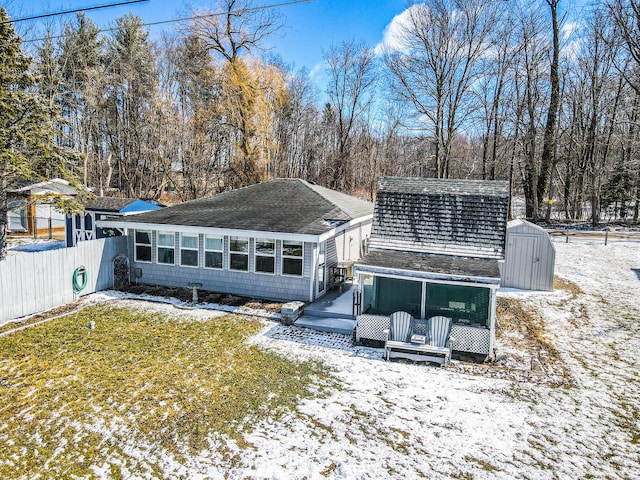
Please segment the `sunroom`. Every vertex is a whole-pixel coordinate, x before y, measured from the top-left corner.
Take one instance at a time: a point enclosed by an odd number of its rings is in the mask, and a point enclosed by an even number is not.
[[[385,331],[389,326],[389,315],[397,311],[406,311],[416,319],[417,325],[425,324],[428,319],[435,316],[449,316],[453,322],[451,335],[455,340],[453,346],[454,351],[491,356],[494,342],[496,302],[496,293],[500,283],[498,261],[489,259],[476,259],[395,252],[370,252],[354,267],[358,277],[358,296],[356,342],[385,341]]]

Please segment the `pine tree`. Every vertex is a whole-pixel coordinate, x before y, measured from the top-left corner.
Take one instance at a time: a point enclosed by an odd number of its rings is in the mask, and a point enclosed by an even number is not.
[[[5,22],[9,19],[5,9],[0,7],[0,261],[6,257],[7,212],[7,191],[20,180],[43,179],[48,175],[55,175],[69,180],[73,180],[69,162],[74,156],[72,152],[65,151],[56,145],[55,137],[57,133],[55,126],[58,110],[45,96],[35,90],[36,80],[29,70],[32,59],[25,55],[21,48],[21,39],[17,36],[12,24]],[[68,204],[69,209],[74,205]]]

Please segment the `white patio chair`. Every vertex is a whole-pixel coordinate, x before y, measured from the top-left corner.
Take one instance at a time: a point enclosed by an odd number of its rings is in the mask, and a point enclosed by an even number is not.
[[[386,331],[386,335],[384,356],[385,360],[389,360],[389,354],[392,346],[404,343],[409,342],[413,331],[413,326],[414,320],[411,314],[403,311],[393,313],[390,317],[390,328]]]
[[[452,318],[441,316],[433,316],[428,321],[427,330],[429,337],[428,343],[433,349],[433,353],[443,354],[444,358],[444,363],[449,365],[452,351],[452,338],[450,337],[452,326]]]

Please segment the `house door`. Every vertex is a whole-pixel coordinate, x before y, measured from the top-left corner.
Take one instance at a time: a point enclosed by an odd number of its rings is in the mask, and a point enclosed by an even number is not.
[[[505,278],[504,285],[511,288],[528,289],[532,289],[534,284],[534,276],[538,269],[539,257],[537,236],[513,234],[510,238],[507,248],[507,252],[505,264]]]

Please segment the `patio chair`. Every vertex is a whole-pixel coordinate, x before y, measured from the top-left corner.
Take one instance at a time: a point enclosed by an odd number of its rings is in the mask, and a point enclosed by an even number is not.
[[[413,326],[414,320],[411,314],[403,311],[394,312],[390,317],[390,328],[384,332],[386,332],[385,348],[384,355],[385,360],[389,360],[391,349],[395,346],[409,342],[413,331]]]
[[[443,359],[445,364],[449,364],[452,350],[452,339],[450,335],[452,327],[452,318],[441,316],[435,316],[428,319],[427,331],[429,338],[429,344],[433,349],[433,353],[443,354]]]

